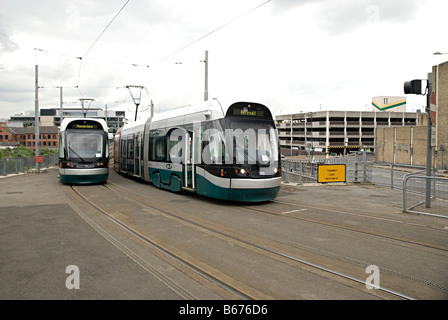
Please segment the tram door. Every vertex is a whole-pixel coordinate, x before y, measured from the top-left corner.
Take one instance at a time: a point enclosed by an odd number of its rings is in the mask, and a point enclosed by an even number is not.
[[[193,132],[186,130],[184,133],[185,135],[183,139],[184,143],[183,150],[186,150],[183,153],[183,161],[184,169],[183,167],[184,176],[183,187],[191,189],[196,189],[195,178],[195,163],[193,155],[194,145],[195,145],[194,140],[194,136]]]
[[[139,176],[140,176],[140,156],[141,144],[141,140],[140,135],[137,134],[134,139],[134,152],[135,156],[134,161],[134,175]]]

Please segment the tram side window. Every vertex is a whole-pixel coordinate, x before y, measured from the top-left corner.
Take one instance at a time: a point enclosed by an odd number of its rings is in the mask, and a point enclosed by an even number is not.
[[[156,161],[165,161],[166,159],[166,147],[165,136],[154,136],[153,141],[151,153],[151,160]]]
[[[133,159],[134,157],[134,141],[131,137],[131,139],[127,140],[127,153],[128,151],[127,158],[129,159]]]
[[[64,152],[65,146],[65,140],[64,133],[60,133],[59,135],[60,139],[59,148],[59,156],[60,158],[64,158],[65,156],[65,150]]]
[[[205,131],[203,135],[202,156],[203,162],[207,164],[221,164],[225,162],[226,157],[229,157],[226,154],[225,138],[222,127],[220,123],[216,121],[208,124]]]
[[[168,134],[167,141],[167,148],[168,154],[167,152],[168,159],[166,159],[170,162],[176,163],[180,163],[182,160],[182,148],[185,146],[182,146],[183,141],[182,140],[182,136],[179,136],[179,131],[173,130]],[[173,135],[173,137],[170,136]]]
[[[126,166],[126,154],[127,156],[126,149],[126,140],[122,139],[120,139],[120,146],[121,168],[123,171]]]

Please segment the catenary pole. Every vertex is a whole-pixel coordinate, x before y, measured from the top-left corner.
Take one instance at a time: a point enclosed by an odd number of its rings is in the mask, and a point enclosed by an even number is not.
[[[39,156],[40,154],[40,141],[39,136],[40,132],[39,113],[38,89],[38,65],[35,65],[35,156]],[[36,169],[39,174],[40,172],[40,163],[36,161]]]

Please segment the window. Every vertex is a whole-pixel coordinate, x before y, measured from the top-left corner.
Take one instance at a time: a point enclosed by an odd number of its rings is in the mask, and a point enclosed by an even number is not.
[[[184,133],[183,130],[179,129],[172,129],[168,134],[167,142],[168,158],[167,160],[174,163],[178,163],[182,162],[183,150],[185,148],[183,140]]]
[[[129,159],[133,159],[134,157],[134,141],[132,137],[131,138],[127,140],[127,158]]]
[[[165,161],[166,159],[166,138],[163,130],[157,130],[153,132],[153,142],[150,155],[150,160],[157,161]]]

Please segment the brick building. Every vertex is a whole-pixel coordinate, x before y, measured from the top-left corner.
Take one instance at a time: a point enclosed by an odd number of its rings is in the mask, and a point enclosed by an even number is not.
[[[437,168],[446,169],[448,168],[448,61],[432,67],[433,83],[433,94],[431,101],[432,108],[436,112],[433,126],[435,129],[435,136],[433,139],[434,154],[433,152],[434,164]]]
[[[22,145],[32,150],[35,150],[35,126],[21,127],[14,127],[0,126],[0,146],[9,147],[15,147],[19,145]],[[40,126],[39,129],[40,148],[59,148],[58,137],[59,131],[58,127],[52,126]]]

